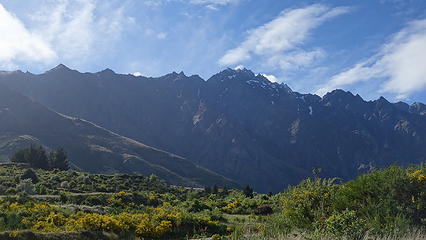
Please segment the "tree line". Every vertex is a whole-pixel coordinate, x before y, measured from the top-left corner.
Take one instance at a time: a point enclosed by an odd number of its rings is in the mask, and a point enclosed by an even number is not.
[[[30,167],[35,168],[44,169],[46,170],[57,169],[65,171],[69,169],[69,163],[68,159],[67,154],[63,148],[60,148],[47,154],[46,150],[42,146],[38,145],[31,145],[30,147],[19,150],[14,153],[10,160],[16,163],[24,163],[29,164]]]

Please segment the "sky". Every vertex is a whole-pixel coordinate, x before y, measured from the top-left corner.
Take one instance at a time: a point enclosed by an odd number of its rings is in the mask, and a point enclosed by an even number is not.
[[[95,72],[108,68],[120,73],[157,77],[175,71],[183,71],[188,75],[198,74],[205,79],[226,68],[243,67],[264,75],[271,81],[286,83],[295,91],[322,95],[334,89],[345,89],[370,101],[384,95],[389,101],[426,102],[426,0],[420,0],[265,0],[24,0],[0,0],[0,69],[29,71],[35,73],[41,73],[61,63],[83,72]]]

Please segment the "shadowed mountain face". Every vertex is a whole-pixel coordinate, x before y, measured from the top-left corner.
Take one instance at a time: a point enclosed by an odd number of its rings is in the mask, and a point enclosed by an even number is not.
[[[262,76],[245,69],[237,70],[227,69],[205,81],[198,77],[174,73],[158,78],[148,78],[116,74],[109,69],[96,73],[80,73],[61,65],[43,74],[37,75],[17,71],[0,73],[0,82],[60,113],[85,119],[125,136],[179,155],[241,183],[249,183],[260,191],[277,191],[310,175],[312,168],[323,168],[322,175],[348,179],[375,166],[382,166],[394,163],[407,164],[426,158],[426,107],[422,104],[389,103],[385,98],[367,102],[357,95],[337,89],[321,98],[315,95],[295,93],[284,84],[272,83]]]
[[[145,145],[136,141],[118,135],[84,120],[69,117],[56,113],[37,103],[0,85],[0,161],[7,161],[9,156],[22,147],[26,147],[31,144],[40,144],[49,149],[64,147],[68,152],[73,167],[96,173],[140,173],[146,175],[155,174],[172,184],[187,186],[196,186],[218,182],[222,185],[236,186],[236,184],[183,158]]]

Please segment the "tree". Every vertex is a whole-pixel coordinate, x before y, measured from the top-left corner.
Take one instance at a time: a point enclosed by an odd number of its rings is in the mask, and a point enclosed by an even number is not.
[[[30,147],[17,151],[11,158],[12,163],[13,162],[20,163],[28,163],[31,167],[36,168],[47,169],[49,168],[47,156],[46,152],[42,146],[31,145]]]
[[[69,169],[69,163],[67,158],[67,154],[63,148],[59,148],[59,149],[50,153],[49,156],[48,163],[49,161],[49,167],[52,169],[57,169],[65,171]]]
[[[219,191],[218,185],[216,184],[214,184],[212,191],[212,193],[217,194]]]
[[[312,173],[314,177],[315,178],[319,178],[319,176],[322,171],[322,169],[320,168],[312,168]]]
[[[212,191],[211,187],[209,186],[205,186],[204,189],[205,193],[210,194]]]
[[[229,193],[229,189],[227,185],[226,184],[223,188],[223,194],[225,195]]]
[[[253,198],[253,188],[252,188],[248,185],[246,185],[243,190],[243,192],[246,197]]]
[[[23,174],[22,174],[20,178],[22,179],[20,180],[31,179],[32,183],[35,184],[39,181],[39,180],[35,172],[31,169],[26,169],[28,170],[25,170]]]

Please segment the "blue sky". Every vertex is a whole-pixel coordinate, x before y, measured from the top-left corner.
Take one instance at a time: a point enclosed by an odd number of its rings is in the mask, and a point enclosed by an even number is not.
[[[242,66],[267,76],[272,81],[284,82],[298,92],[323,94],[338,87],[358,94],[367,99],[375,99],[382,95],[392,101],[404,100],[408,102],[419,101],[426,102],[426,0],[363,0],[359,1],[337,0],[320,1],[286,0],[88,0],[0,0],[0,68],[6,70],[18,69],[41,73],[60,63],[81,71],[99,71],[108,67],[119,73],[139,73],[145,76],[159,76],[174,71],[184,71],[187,75],[198,74],[205,79],[225,68]]]

